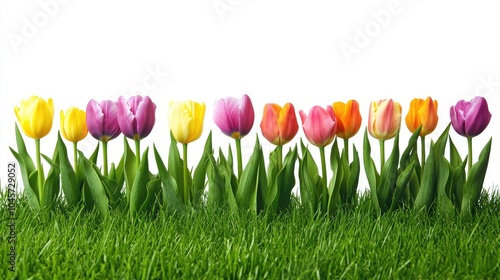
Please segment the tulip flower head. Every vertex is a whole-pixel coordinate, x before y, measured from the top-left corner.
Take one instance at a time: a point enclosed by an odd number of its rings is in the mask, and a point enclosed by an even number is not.
[[[331,106],[327,106],[326,109],[319,106],[315,106],[310,109],[308,116],[301,109],[299,113],[301,118],[303,128],[305,135],[309,142],[318,147],[324,147],[331,143],[333,140],[337,131],[337,122],[333,110]]]
[[[204,117],[206,108],[205,103],[198,103],[191,100],[188,100],[183,102],[173,101],[170,102],[168,118],[169,125],[172,133],[177,142],[184,144],[186,144],[196,140],[201,136],[203,128]]]
[[[40,139],[46,136],[50,131],[52,127],[54,111],[53,101],[50,97],[47,101],[39,96],[31,96],[29,99],[21,101],[21,107],[16,106],[14,109],[17,119],[20,124],[22,129],[27,136],[34,139]]]
[[[471,101],[467,102],[463,100],[458,101],[456,105],[450,108],[450,113],[451,123],[456,132],[462,136],[471,138],[476,136],[483,132],[488,125],[490,121],[491,117],[491,113],[489,111],[487,102],[484,97],[476,96]]]
[[[370,106],[370,110],[368,122],[368,131],[372,137],[381,140],[387,140],[393,138],[396,134],[400,127],[401,123],[401,114],[402,110],[401,105],[397,102],[395,102],[391,99],[387,100],[373,101]]]
[[[273,144],[281,146],[291,141],[294,137],[298,131],[298,124],[293,104],[287,103],[282,107],[276,104],[266,104],[264,108],[263,118],[260,124],[261,130],[264,137]]]
[[[145,138],[150,134],[155,123],[155,116],[156,106],[148,96],[143,97],[139,95],[130,97],[127,101],[122,95],[117,102],[117,119],[120,130],[125,136],[131,139],[138,140]]]
[[[417,98],[413,99],[410,104],[410,109],[405,119],[406,124],[408,128],[412,133],[416,131],[419,127],[422,127],[420,131],[420,136],[426,136],[434,131],[437,125],[438,121],[438,116],[437,112],[438,106],[438,102],[430,97],[427,97],[425,100]]]
[[[252,103],[248,95],[244,94],[240,99],[229,97],[222,99],[218,99],[215,103],[213,120],[225,135],[229,136],[235,139],[240,139],[245,136],[251,131],[254,121],[254,111]]]
[[[360,128],[362,120],[361,114],[359,108],[359,103],[355,100],[350,100],[346,103],[340,102],[335,102],[332,107],[336,118],[337,124],[337,137],[344,139],[348,139],[356,135]]]
[[[105,100],[98,102],[92,99],[87,105],[86,112],[86,122],[88,130],[94,138],[103,142],[107,142],[117,137],[121,133],[117,118],[117,107],[116,103],[110,100]]]
[[[86,122],[86,113],[82,110],[75,107],[70,107],[66,112],[62,111],[60,113],[60,130],[63,137],[69,141],[75,143],[80,141],[86,137],[88,133]]]

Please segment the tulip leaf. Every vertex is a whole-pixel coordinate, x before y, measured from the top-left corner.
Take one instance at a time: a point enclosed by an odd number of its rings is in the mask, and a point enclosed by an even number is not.
[[[154,147],[154,151],[155,159],[157,164],[158,170],[162,184],[163,206],[167,212],[171,214],[177,212],[182,213],[186,210],[185,206],[182,201],[178,194],[178,186],[175,180],[168,171],[162,159],[155,146]]]
[[[30,180],[31,174],[38,172],[33,168],[30,174],[30,169],[27,165],[23,157],[18,153],[9,147],[10,150],[18,162],[20,169],[25,191],[28,199],[28,203],[31,208],[36,211],[40,211],[40,205],[38,199],[38,189],[35,182],[33,184]],[[35,181],[36,183],[36,175],[35,177]]]
[[[299,159],[299,177],[300,197],[302,205],[306,206],[310,210],[312,214],[316,213],[318,206],[319,200],[319,196],[318,192],[316,188],[316,182],[312,179],[313,175],[309,174],[309,169],[307,166],[308,162],[312,159],[308,150],[306,148],[303,152],[303,159]]]
[[[207,138],[202,156],[194,172],[193,177],[193,187],[194,191],[193,198],[194,203],[201,204],[203,195],[206,185],[206,176],[207,172],[206,167],[209,157],[213,155],[212,142],[212,132],[210,132]]]
[[[147,191],[146,187],[150,180],[149,168],[148,157],[148,152],[149,148],[147,148],[143,153],[138,170],[133,183],[130,190],[130,216],[133,217],[140,211],[141,207],[145,200],[147,196]]]
[[[379,178],[379,176],[375,167],[375,163],[371,157],[371,146],[368,137],[368,133],[367,129],[365,129],[363,145],[363,158],[366,176],[369,184],[372,202],[375,209],[381,215],[381,210],[377,194],[377,189]]]
[[[275,148],[270,154],[269,157],[269,161],[267,169],[267,174],[268,186],[271,188],[269,189],[274,188],[273,186],[279,173],[277,159],[278,154],[277,149],[279,148]],[[275,195],[276,194],[278,192],[274,191]]]
[[[333,175],[329,183],[328,190],[328,200],[327,205],[323,206],[322,207],[323,212],[327,212],[331,214],[336,212],[340,207],[341,203],[341,191],[343,194],[347,190],[343,187],[344,177],[344,167],[340,155],[337,143],[337,140],[335,140],[332,146],[330,157],[331,168]]]
[[[85,158],[82,152],[79,152],[78,164],[82,169],[82,171],[86,174],[85,181],[93,201],[99,212],[103,218],[109,217],[109,203],[104,187],[100,178],[97,172],[93,167],[91,162]]]
[[[450,126],[451,126],[451,123],[449,123],[446,128],[442,133],[438,139],[435,143],[435,148],[438,156],[439,155],[444,155],[445,150],[448,138]]]
[[[274,176],[274,180],[271,180],[272,184],[268,185],[268,191],[266,197],[266,206],[268,210],[272,213],[276,213],[284,211],[289,209],[291,200],[291,195],[293,188],[295,185],[295,177],[294,172],[295,168],[295,164],[297,157],[297,146],[295,146],[293,150],[289,150],[289,151],[285,157],[282,168],[277,175],[270,175],[269,178]]]
[[[425,164],[422,176],[420,183],[419,190],[414,203],[414,208],[419,211],[425,208],[429,212],[434,201],[436,194],[436,184],[438,173],[437,174],[436,158],[438,154],[441,155],[439,149],[434,145],[436,144],[431,143],[430,151]]]
[[[414,132],[408,142],[408,144],[401,156],[400,163],[400,168],[405,169],[409,166],[414,159],[416,159],[411,156],[413,154],[416,149],[416,145],[422,125],[416,130]],[[418,157],[417,160],[418,162]]]
[[[402,201],[402,199],[405,189],[408,188],[408,183],[412,175],[414,170],[415,162],[412,162],[400,173],[398,177],[396,182],[396,186],[393,194],[392,199],[390,210],[393,211],[397,209]]]
[[[444,156],[439,155],[436,160],[438,161],[437,184],[436,182],[437,196],[437,208],[439,212],[448,217],[452,217],[455,212],[455,208],[447,193],[447,188],[448,190],[453,182],[453,168]]]
[[[465,167],[467,163],[467,155],[466,157],[460,165],[454,168],[453,173],[453,183],[451,193],[452,200],[458,212],[461,208],[462,199],[463,195],[463,190],[466,180],[466,176]]]
[[[487,170],[491,148],[492,137],[488,142],[483,148],[479,156],[478,160],[472,167],[470,171],[467,175],[467,179],[464,186],[460,213],[465,216],[470,215],[476,210],[481,191],[483,187],[484,179]]]
[[[398,174],[399,150],[399,129],[395,137],[392,151],[389,157],[385,163],[381,171],[380,179],[380,183],[377,189],[377,196],[381,211],[383,213],[390,209],[392,203],[391,202],[396,185]]]
[[[127,201],[130,205],[131,203],[131,197],[130,199],[133,184],[135,180],[137,173],[136,157],[141,156],[139,155],[135,155],[131,149],[129,145],[126,137],[125,136],[123,137],[124,141],[124,153],[123,155],[125,159],[124,160],[124,173],[126,188],[126,195]]]
[[[453,141],[451,137],[449,137],[450,147],[450,162],[453,167],[456,168],[456,167],[461,165],[463,161],[462,160],[460,154]]]
[[[228,173],[228,169],[223,165],[216,162],[212,155],[208,160],[207,165],[207,173],[209,188],[208,200],[208,204],[210,207],[219,208],[229,207],[230,212],[234,214],[238,214],[238,208],[232,189],[231,183],[231,179],[232,175]],[[227,163],[224,158],[224,164],[228,164]]]
[[[347,190],[348,190],[346,202],[352,205],[355,205],[357,201],[357,196],[356,198],[359,180],[360,170],[360,166],[359,155],[357,150],[355,146],[353,144],[353,161],[350,165],[349,167],[350,171],[350,175],[347,182]]]
[[[421,174],[421,168],[417,153],[416,151],[415,151],[410,154],[411,162],[414,163],[414,170],[412,173],[409,183],[410,199],[411,197],[410,203],[413,203],[416,198],[417,197],[420,186]]]
[[[81,190],[81,185],[73,168],[68,158],[67,149],[61,137],[60,133],[58,133],[58,139],[57,145],[59,148],[59,162],[61,178],[61,184],[62,188],[66,201],[71,208],[76,207],[80,203],[82,191]]]
[[[25,166],[27,173],[25,174],[30,174],[36,169],[31,157],[30,156],[27,151],[25,143],[21,133],[20,132],[17,123],[15,125],[15,130],[17,149],[18,149],[17,153],[22,159]]]
[[[95,205],[94,200],[93,200],[90,188],[87,183],[84,177],[82,187],[82,194],[81,196],[86,210],[87,209],[89,211],[93,209]]]
[[[232,149],[230,143],[228,146],[228,150],[227,163],[232,170],[233,168],[233,162],[234,162],[233,158],[233,154]]]
[[[259,184],[261,168],[260,161],[263,156],[261,147],[257,137],[255,145],[254,151],[245,167],[241,176],[235,198],[238,205],[241,210],[249,211],[254,214],[257,214],[257,196]]]
[[[146,196],[140,208],[139,212],[142,213],[149,211],[153,209],[155,205],[155,201],[156,201],[159,195],[162,190],[162,186],[161,179],[159,178],[154,178],[146,184]]]
[[[184,186],[183,168],[184,164],[182,160],[177,146],[177,143],[171,131],[170,136],[170,140],[171,139],[169,151],[168,156],[168,170],[171,175],[174,179],[176,181],[177,185],[181,187]],[[180,193],[182,198],[183,196],[182,190]],[[183,202],[187,203],[187,201]],[[186,199],[188,198],[183,198]]]

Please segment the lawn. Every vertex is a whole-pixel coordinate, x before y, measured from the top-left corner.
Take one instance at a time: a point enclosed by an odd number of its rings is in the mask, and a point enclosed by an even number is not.
[[[344,210],[331,217],[311,217],[310,213],[295,202],[293,210],[270,220],[263,216],[230,215],[228,211],[204,208],[184,215],[168,215],[161,212],[155,216],[141,217],[133,222],[122,209],[112,210],[110,219],[102,220],[97,212],[58,208],[48,216],[39,216],[28,208],[26,198],[22,196],[17,201],[16,239],[16,272],[10,272],[8,261],[1,262],[0,279],[178,279],[236,279],[395,279],[461,279],[466,278],[483,279],[500,278],[500,195],[483,194],[480,201],[480,210],[473,218],[444,217],[436,213],[420,213],[410,210],[403,210],[377,217],[374,213],[368,195],[361,196],[357,208]],[[0,248],[2,261],[9,252],[8,210],[2,205],[0,212],[3,224],[0,230],[3,244]]]

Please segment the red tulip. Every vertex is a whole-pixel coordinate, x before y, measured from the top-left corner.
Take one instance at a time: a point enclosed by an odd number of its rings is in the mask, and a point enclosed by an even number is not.
[[[295,113],[294,106],[290,103],[286,103],[283,108],[276,104],[265,104],[263,118],[260,125],[262,132],[263,136],[269,141],[274,144],[281,146],[287,143],[293,139],[298,131],[298,124],[297,119]]]

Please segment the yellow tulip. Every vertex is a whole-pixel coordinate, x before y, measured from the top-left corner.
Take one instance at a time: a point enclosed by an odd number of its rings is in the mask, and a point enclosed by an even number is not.
[[[75,143],[80,141],[86,137],[88,133],[86,122],[86,112],[75,107],[71,107],[66,111],[66,115],[62,110],[60,113],[60,121],[61,125],[60,130],[63,137],[69,141]]]
[[[50,131],[52,127],[54,111],[53,101],[50,97],[47,101],[39,96],[32,96],[27,100],[21,100],[21,107],[16,106],[14,109],[17,119],[20,124],[22,129],[26,135],[34,139],[40,139],[47,135]]]
[[[438,113],[437,115],[438,104],[436,100],[433,100],[430,96],[424,100],[416,98],[411,101],[410,105],[410,109],[405,119],[406,124],[411,133],[415,132],[421,125],[420,136],[425,136],[429,134],[434,131],[437,125],[438,121]]]
[[[191,100],[188,100],[183,102],[171,101],[170,104],[168,119],[169,125],[173,135],[177,142],[184,144],[186,144],[196,140],[201,136],[203,128],[204,117],[206,108],[205,103],[198,103]]]

